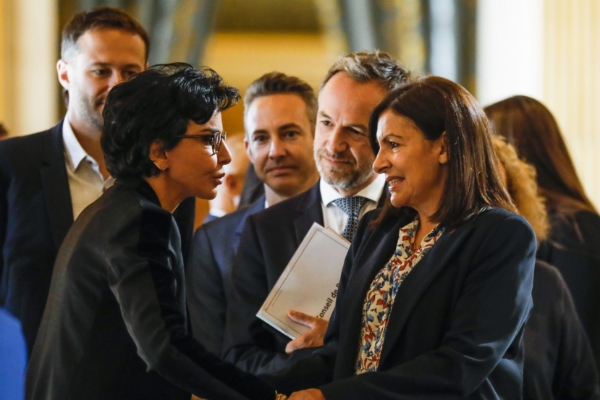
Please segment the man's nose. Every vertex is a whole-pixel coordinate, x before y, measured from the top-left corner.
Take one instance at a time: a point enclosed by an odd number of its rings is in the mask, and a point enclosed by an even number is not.
[[[126,80],[126,75],[122,72],[118,71],[114,71],[111,75],[111,78],[109,82],[109,88],[111,88],[116,85]]]
[[[326,143],[326,148],[330,154],[336,154],[344,152],[348,148],[347,144],[343,130],[343,127],[335,127],[330,133],[329,137]]]
[[[279,138],[275,138],[271,140],[269,147],[269,157],[272,158],[279,158],[284,156],[285,154],[285,149],[284,144]]]

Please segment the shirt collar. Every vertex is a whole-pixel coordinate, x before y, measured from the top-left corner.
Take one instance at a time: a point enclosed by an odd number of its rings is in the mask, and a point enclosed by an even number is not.
[[[62,132],[63,136],[63,141],[65,146],[66,154],[68,157],[74,170],[76,170],[81,162],[85,159],[88,155],[82,147],[77,139],[71,126],[69,120],[69,116],[68,112],[64,119]],[[95,163],[92,157],[89,157],[89,160]]]
[[[382,194],[385,183],[385,175],[381,174],[378,174],[375,180],[356,194],[354,195],[364,197],[376,203],[378,202]],[[320,190],[323,203],[327,206],[334,200],[344,197],[331,186],[322,179],[320,181]]]

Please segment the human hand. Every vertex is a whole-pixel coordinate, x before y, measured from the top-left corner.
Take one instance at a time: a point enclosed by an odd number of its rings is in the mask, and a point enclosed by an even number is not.
[[[321,391],[317,389],[307,389],[309,390],[305,390],[297,392],[292,393],[292,395],[287,399],[290,400],[326,400]]]
[[[285,350],[287,354],[291,354],[293,351],[304,348],[323,346],[323,339],[329,323],[326,320],[308,315],[299,311],[289,310],[288,312],[288,316],[291,320],[311,328],[309,331],[288,343]]]

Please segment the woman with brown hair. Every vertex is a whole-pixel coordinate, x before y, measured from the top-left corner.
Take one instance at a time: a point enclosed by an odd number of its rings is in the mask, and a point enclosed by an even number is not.
[[[524,338],[525,352],[523,375],[523,399],[528,400],[546,399],[544,400],[600,399],[600,390],[596,366],[588,339],[577,315],[570,292],[557,269],[540,260],[536,260],[532,295],[534,307],[526,325]],[[543,199],[538,192],[535,169],[518,158],[516,150],[502,138],[494,137],[493,142],[503,173],[505,184],[520,213],[531,225],[539,242],[546,239],[548,231],[547,215]]]
[[[600,360],[600,217],[588,198],[578,177],[557,123],[548,109],[537,100],[524,96],[515,96],[486,107],[485,111],[490,119],[496,134],[504,137],[517,149],[519,156],[534,167],[537,173],[537,180],[541,194],[545,197],[549,217],[550,231],[547,240],[541,243],[537,257],[556,267],[561,273],[571,292],[581,321],[590,339],[596,362]]]
[[[531,295],[536,244],[534,234],[527,222],[519,216],[502,182],[492,145],[488,121],[475,99],[458,84],[439,77],[425,77],[391,91],[373,111],[369,125],[372,147],[377,155],[373,170],[385,175],[391,197],[387,207],[367,213],[361,221],[347,256],[340,281],[336,307],[326,333],[324,346],[280,375],[268,378],[284,393],[296,391],[290,399],[358,399],[467,398],[472,399],[501,398],[514,399],[522,397],[522,336],[525,322],[532,306]]]

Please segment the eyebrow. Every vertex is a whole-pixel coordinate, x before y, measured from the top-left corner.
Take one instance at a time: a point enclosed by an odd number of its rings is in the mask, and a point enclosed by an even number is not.
[[[217,135],[220,131],[215,129],[207,128],[205,128],[203,129],[197,133],[192,134],[195,135],[199,135],[203,133],[210,133],[206,135],[201,135],[204,136]]]
[[[112,65],[111,63],[101,62],[94,62],[96,63],[92,63],[91,66],[102,67],[111,67]],[[125,68],[133,68],[143,70],[143,66],[138,65],[138,64],[131,63],[125,65]]]
[[[353,124],[344,125],[344,127],[349,127],[360,128],[363,130],[369,131],[368,130],[368,126],[363,124],[357,123]],[[321,110],[318,114],[323,117],[330,119],[333,119]]]
[[[293,123],[288,123],[278,127],[278,130],[282,130],[292,128],[297,128],[301,130],[302,129],[299,124]]]
[[[384,141],[391,137],[397,138],[398,139],[403,140],[406,138],[403,136],[392,133],[385,133],[379,137],[378,136],[378,140]]]
[[[250,136],[253,136],[257,134],[264,134],[269,132],[265,129],[257,129],[253,131],[250,134]]]

